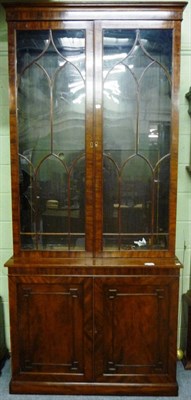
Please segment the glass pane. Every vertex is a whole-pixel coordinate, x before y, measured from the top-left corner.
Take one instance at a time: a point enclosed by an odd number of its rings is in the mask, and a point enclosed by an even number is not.
[[[114,67],[108,74],[104,81],[104,90],[103,94],[104,104],[104,150],[111,151],[119,151],[125,148],[130,156],[135,153],[136,145],[136,138],[135,134],[136,130],[137,112],[137,96],[136,83],[132,74],[123,64],[121,67],[119,65]]]
[[[170,29],[152,29],[145,30],[143,29],[139,31],[140,33],[140,41],[142,46],[147,53],[152,59],[157,61],[158,62],[166,69],[167,69],[169,74],[171,75],[172,69],[172,30]]]
[[[83,250],[85,245],[85,207],[84,203],[85,195],[85,62],[85,30],[59,30],[57,31],[20,31],[17,35],[18,107],[18,120],[20,167],[21,234],[22,247],[26,249],[31,248],[36,249]]]
[[[104,35],[103,73],[104,80],[103,93],[104,121],[103,119],[104,129],[104,133],[103,137],[104,145],[104,150],[110,151],[115,150],[115,154],[117,155],[117,150],[126,149],[129,156],[135,153],[135,135],[137,115],[137,98],[136,81],[131,69],[126,66],[124,61],[129,53],[131,53],[136,37],[136,32],[131,30],[105,30]]]
[[[171,117],[171,85],[163,69],[158,65],[154,63],[151,67],[147,69],[140,82],[140,103],[139,126],[139,153],[147,157],[154,169],[156,163],[170,152],[170,139]]]
[[[119,171],[117,166],[113,160],[113,158],[111,155],[107,156],[105,154],[104,159],[103,179],[104,183],[103,187],[104,191],[103,195],[104,201],[103,205],[104,205],[103,215],[104,217],[103,223],[104,225],[104,232],[110,233],[118,231],[118,221],[117,216],[115,212],[115,206],[119,201]]]
[[[85,145],[84,126],[85,104],[85,85],[81,75],[74,65],[66,62],[60,69],[55,78],[54,83],[53,98],[54,96],[53,121],[54,138],[53,147],[55,153],[59,152],[63,150],[84,150]]]
[[[21,72],[32,63],[42,55],[42,53],[46,50],[49,45],[49,39],[50,37],[49,30],[45,30],[40,32],[38,31],[17,31],[17,73],[20,75]]]
[[[168,241],[169,191],[171,112],[171,70],[172,48],[172,30],[146,30],[108,29],[103,31],[104,38],[103,43],[104,50],[103,55],[103,143],[104,150],[103,159],[103,193],[104,213],[103,222],[104,248],[115,250],[133,249],[164,248],[168,247]]]
[[[155,232],[160,233],[167,233],[168,231],[169,215],[169,184],[170,162],[170,158],[166,157],[159,163],[155,171],[155,208],[156,210],[155,215],[155,219],[154,223],[155,227]]]

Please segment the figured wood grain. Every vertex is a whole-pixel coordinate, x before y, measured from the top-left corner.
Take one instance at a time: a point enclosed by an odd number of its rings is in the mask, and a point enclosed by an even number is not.
[[[179,72],[180,50],[180,23],[186,2],[106,2],[93,2],[11,3],[5,4],[9,33],[10,118],[13,215],[14,256],[5,264],[8,269],[12,362],[12,376],[10,386],[11,393],[90,395],[168,395],[173,396],[178,394],[178,386],[176,380],[176,353],[179,275],[181,265],[175,255],[177,169]],[[103,184],[102,169],[102,106],[102,78],[101,74],[102,42],[102,29],[112,27],[119,30],[128,20],[128,28],[172,29],[174,37],[173,43],[172,108],[172,126],[170,186],[169,248],[165,250],[157,250],[103,251],[103,209],[102,188]],[[65,251],[22,251],[20,241],[19,176],[17,119],[16,30],[62,29],[70,21],[70,29],[75,29],[77,24],[86,30],[87,51],[86,56],[86,176],[86,252]]]
[[[171,152],[170,182],[169,239],[168,249],[164,250],[140,250],[133,249],[119,252],[121,257],[127,257],[129,252],[132,257],[173,257],[175,250],[176,215],[177,169],[178,127],[179,66],[180,62],[180,25],[183,10],[187,2],[166,2],[161,4],[137,2],[122,2],[119,6],[116,2],[90,3],[77,2],[73,3],[57,3],[36,3],[32,4],[6,3],[5,7],[8,24],[10,100],[11,163],[12,183],[13,229],[14,255],[35,258],[44,257],[44,253],[49,257],[84,257],[84,252],[76,251],[51,251],[47,250],[32,252],[27,250],[27,255],[22,255],[26,252],[21,249],[20,234],[19,183],[18,142],[17,113],[17,100],[15,83],[17,83],[16,62],[16,31],[31,29],[64,29],[64,23],[69,21],[75,30],[77,19],[80,27],[86,30],[86,74],[87,78],[86,87],[86,176],[85,203],[86,207],[85,226],[86,240],[85,238],[86,256],[90,254],[95,257],[119,257],[118,251],[103,251],[103,198],[102,194],[103,180],[102,171],[103,167],[102,152],[102,132],[103,128],[102,113],[102,32],[104,26],[108,28],[114,23],[116,29],[121,27],[121,18],[127,21],[129,28],[136,28],[173,29],[174,38],[173,43],[172,106],[172,129]],[[101,108],[96,108],[96,104],[101,106]],[[104,24],[100,20],[105,20]]]
[[[9,280],[11,320],[12,340],[12,376],[11,391],[17,393],[35,393],[38,387],[38,393],[64,393],[93,394],[114,393],[122,394],[161,393],[165,394],[177,392],[176,375],[176,346],[178,283],[178,271],[176,276],[141,275],[134,270],[134,275],[126,276],[118,275],[113,276],[109,267],[99,275],[74,276],[73,272],[54,271],[54,275],[49,275],[47,271],[37,275],[34,267],[31,271],[21,269],[19,275],[10,275]]]

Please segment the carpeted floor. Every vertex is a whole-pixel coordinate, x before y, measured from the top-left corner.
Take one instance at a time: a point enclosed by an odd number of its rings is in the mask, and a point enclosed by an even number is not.
[[[177,373],[177,379],[179,386],[179,397],[152,397],[144,396],[146,397],[128,396],[84,396],[80,396],[48,395],[13,395],[9,394],[9,384],[11,372],[10,361],[9,359],[5,364],[2,370],[0,378],[0,400],[45,400],[89,400],[87,399],[96,400],[124,400],[126,397],[129,400],[169,400],[174,399],[187,400],[191,400],[191,371],[185,371],[181,362],[178,362]]]

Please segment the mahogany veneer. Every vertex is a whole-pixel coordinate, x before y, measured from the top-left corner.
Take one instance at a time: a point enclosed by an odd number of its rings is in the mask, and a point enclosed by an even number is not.
[[[12,376],[10,386],[11,393],[141,395],[176,396],[178,392],[176,373],[178,295],[180,263],[175,256],[177,169],[179,71],[180,53],[180,28],[185,2],[104,2],[5,3],[9,35],[10,114],[14,254],[6,264],[8,269],[11,334]],[[76,79],[85,90],[80,97],[73,98],[78,105],[85,94],[85,116],[75,109],[68,120],[74,121],[70,133],[85,131],[82,152],[76,155],[68,153],[71,158],[68,165],[63,150],[55,149],[54,138],[69,124],[65,111],[79,88],[69,89]],[[119,64],[108,66],[114,55],[124,54],[123,41],[133,45]],[[125,82],[120,79],[124,70],[129,79],[121,108],[128,109],[121,114],[118,106]],[[57,95],[57,77],[63,72],[63,81],[75,76]],[[111,133],[111,151],[104,148],[105,125]],[[157,34],[162,46],[161,55],[155,61],[156,41],[153,34]],[[75,66],[74,47],[73,43],[80,43],[80,62]],[[45,136],[46,131],[48,140],[42,149],[34,140]],[[163,33],[169,35],[169,54],[163,46],[164,38]],[[148,135],[153,133],[153,125],[156,137],[162,142],[149,142]],[[133,100],[134,110],[129,111],[132,87],[136,88]],[[104,111],[107,107],[110,113],[104,126]],[[120,47],[107,50],[108,41]],[[65,30],[65,45],[61,43],[61,30]],[[109,32],[103,50],[103,32]],[[109,175],[105,171],[105,159],[110,164]],[[115,141],[119,145],[115,156],[112,146]],[[156,97],[149,103],[149,97],[157,93],[164,97]],[[107,74],[103,74],[103,60],[106,60]],[[147,79],[143,90],[141,86],[143,75]],[[38,115],[38,109],[47,105],[47,109]],[[48,161],[59,163],[51,169]],[[134,68],[131,56],[136,60],[138,67]],[[149,85],[148,98],[142,99]],[[127,167],[134,162],[131,175]],[[74,172],[82,171],[78,181]],[[64,75],[64,65],[68,66],[68,74]],[[136,58],[136,45],[141,55]],[[58,102],[66,101],[62,109]],[[118,77],[117,86],[112,74]],[[126,146],[126,128],[129,136]],[[121,136],[124,143],[118,143]],[[154,105],[156,109],[148,111]]]

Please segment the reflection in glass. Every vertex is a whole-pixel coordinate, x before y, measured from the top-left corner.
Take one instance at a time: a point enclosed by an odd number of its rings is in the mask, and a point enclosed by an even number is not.
[[[168,30],[148,29],[150,30],[104,29],[103,78],[103,125],[104,129],[103,138],[104,153],[103,158],[103,201],[104,205],[103,230],[103,247],[108,250],[167,248],[168,244],[169,196],[170,149],[171,113],[171,70],[172,48],[172,31]],[[110,184],[107,178],[110,174]]]
[[[20,191],[21,213],[21,241],[23,249],[46,249],[70,250],[75,249],[83,250],[85,243],[85,213],[84,209],[85,187],[84,178],[85,172],[85,34],[83,30],[60,30],[55,31],[18,31],[17,36],[18,109],[19,154],[20,158]]]

